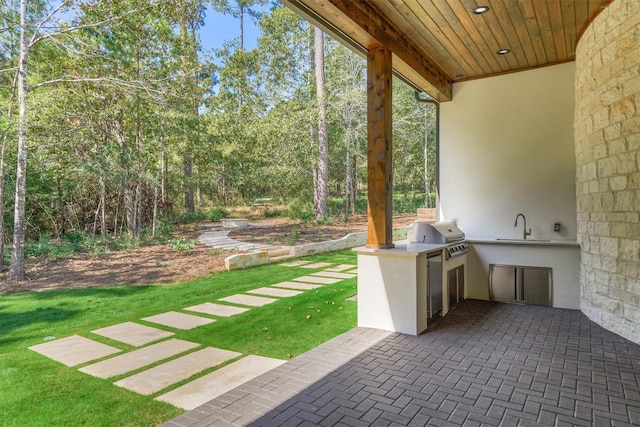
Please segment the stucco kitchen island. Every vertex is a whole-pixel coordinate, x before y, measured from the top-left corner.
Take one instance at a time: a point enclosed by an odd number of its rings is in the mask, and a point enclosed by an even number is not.
[[[427,261],[428,257],[442,256],[446,244],[417,244],[400,241],[391,249],[370,249],[363,247],[353,249],[358,253],[358,326],[375,328],[414,335],[418,335],[427,329]],[[443,300],[448,299],[443,294]]]

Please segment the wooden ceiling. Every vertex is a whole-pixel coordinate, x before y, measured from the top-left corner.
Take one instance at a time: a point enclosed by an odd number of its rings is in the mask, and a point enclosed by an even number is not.
[[[586,27],[612,0],[283,0],[285,4],[326,31],[357,49],[363,50],[383,44],[394,52],[394,67],[398,73],[415,86],[441,101],[451,99],[451,83],[540,67],[574,60],[577,41]],[[473,13],[476,6],[489,6],[488,12],[481,14]],[[509,53],[500,55],[496,52],[502,49],[509,49]]]

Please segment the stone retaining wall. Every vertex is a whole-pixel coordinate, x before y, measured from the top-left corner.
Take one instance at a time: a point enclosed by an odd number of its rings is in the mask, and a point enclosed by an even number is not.
[[[576,60],[576,107],[575,112],[576,180],[578,239],[581,245],[581,310],[595,322],[635,342],[640,344],[640,154],[640,27],[640,3],[636,0],[614,0],[593,22],[584,33],[577,47]]]
[[[367,232],[352,233],[347,235],[340,239],[322,242],[293,246],[289,249],[289,258],[294,258],[343,250],[365,245],[367,241]],[[241,269],[270,263],[269,256],[267,251],[259,251],[255,252],[239,254],[233,255],[225,259],[225,265],[227,270]],[[410,226],[404,226],[393,229],[393,241],[406,239]]]

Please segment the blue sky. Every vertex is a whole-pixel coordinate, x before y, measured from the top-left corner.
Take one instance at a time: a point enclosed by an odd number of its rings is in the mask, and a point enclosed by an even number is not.
[[[215,49],[220,48],[225,41],[229,41],[239,37],[239,20],[230,15],[226,15],[215,11],[209,6],[207,9],[204,26],[200,30],[201,39],[204,49]],[[252,18],[245,16],[244,25],[244,35],[245,49],[249,50],[254,49],[257,45],[257,40],[260,34],[259,29]]]

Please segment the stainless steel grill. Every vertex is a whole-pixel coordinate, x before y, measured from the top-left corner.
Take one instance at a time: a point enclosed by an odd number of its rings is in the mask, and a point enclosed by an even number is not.
[[[448,244],[445,248],[445,260],[463,255],[469,252],[469,243],[465,239],[465,234],[459,229],[455,223],[450,222],[426,223],[414,222],[408,233],[408,239],[409,243],[436,243]]]

